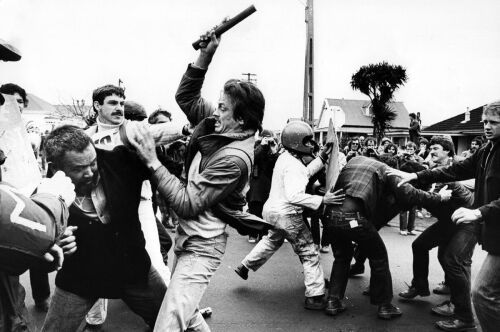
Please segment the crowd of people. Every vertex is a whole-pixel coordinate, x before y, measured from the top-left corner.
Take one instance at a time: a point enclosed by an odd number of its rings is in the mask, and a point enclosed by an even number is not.
[[[107,317],[107,299],[120,299],[154,331],[210,331],[199,303],[223,259],[227,242],[227,226],[233,227],[255,245],[234,270],[243,279],[248,280],[250,271],[257,272],[287,240],[303,266],[305,290],[304,309],[323,311],[332,317],[346,311],[346,290],[350,276],[364,273],[366,258],[370,266],[370,285],[364,292],[377,307],[378,318],[390,320],[403,314],[394,304],[390,259],[379,230],[399,214],[401,235],[418,235],[412,243],[414,277],[399,297],[407,300],[429,295],[429,251],[436,246],[445,281],[435,292],[450,295],[450,299],[433,307],[433,312],[446,318],[435,323],[444,331],[471,331],[477,329],[473,308],[483,331],[495,331],[500,322],[499,249],[500,188],[499,177],[500,101],[483,107],[484,136],[473,139],[469,150],[457,157],[451,137],[437,135],[428,140],[420,136],[419,116],[410,113],[410,141],[399,147],[388,138],[351,137],[344,147],[315,141],[312,128],[303,121],[290,121],[278,136],[262,127],[265,105],[264,95],[254,83],[229,79],[224,85],[216,107],[201,96],[204,79],[220,41],[213,32],[206,35],[196,61],[188,65],[174,97],[190,123],[175,121],[167,110],[159,109],[148,115],[142,104],[127,100],[123,88],[107,84],[92,91],[92,103],[96,121],[85,129],[62,124],[42,137],[31,124],[26,126],[26,136],[33,148],[34,157],[46,163],[46,178],[27,196],[9,185],[9,172],[0,177],[1,231],[6,232],[6,225],[22,225],[0,235],[0,331],[30,331],[19,274],[29,269],[35,306],[47,312],[41,331],[76,331],[85,320],[87,330],[98,330]],[[13,100],[21,113],[28,103],[25,90],[13,83],[0,86],[1,105]],[[488,253],[473,286],[471,278],[472,255],[478,242]],[[420,234],[414,230],[417,214],[434,216],[437,220]],[[329,252],[330,245],[334,258],[329,280],[325,280],[320,252]],[[325,187],[332,162],[340,174],[332,188]],[[0,163],[8,165],[14,152],[0,144]],[[47,272],[58,269],[52,296]],[[173,248],[175,260],[169,269],[168,252]],[[21,201],[21,218],[13,217]],[[166,228],[175,230],[174,242]]]

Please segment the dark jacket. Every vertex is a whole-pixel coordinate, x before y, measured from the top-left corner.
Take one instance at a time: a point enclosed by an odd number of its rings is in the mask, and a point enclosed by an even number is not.
[[[481,229],[481,235],[478,241],[483,244],[483,249],[494,255],[500,255],[500,220],[500,144],[493,145],[490,141],[489,143],[478,150],[475,154],[464,160],[456,162],[449,166],[436,168],[419,172],[417,174],[419,180],[425,183],[440,182],[447,182],[464,180],[475,178],[474,204],[473,207],[479,209],[482,215],[482,220],[477,224]]]
[[[151,261],[145,249],[145,242],[138,216],[138,211],[142,182],[149,176],[149,172],[135,154],[123,146],[119,146],[111,151],[96,149],[99,175],[102,182],[106,198],[106,208],[110,216],[110,224],[104,224],[99,221],[90,221],[81,214],[73,205],[70,209],[69,225],[79,226],[75,234],[78,249],[73,255],[66,258],[62,268],[56,276],[56,285],[62,289],[84,297],[121,298],[124,285],[146,283]]]
[[[263,146],[257,142],[257,145],[254,151],[255,157],[252,173],[250,180],[250,189],[247,194],[247,200],[250,202],[258,202],[265,203],[269,195],[271,187],[271,182],[274,166],[279,155],[278,153],[272,153],[269,146]]]

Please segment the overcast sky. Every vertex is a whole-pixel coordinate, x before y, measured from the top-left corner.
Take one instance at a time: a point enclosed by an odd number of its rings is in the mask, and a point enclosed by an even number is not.
[[[188,63],[194,61],[198,54],[190,45],[202,33],[226,16],[232,16],[253,3],[258,11],[225,34],[208,74],[202,95],[216,102],[223,83],[230,78],[243,78],[241,73],[257,73],[258,84],[267,99],[264,127],[280,129],[289,117],[301,117],[302,106],[305,45],[304,0],[113,0],[0,0],[0,38],[7,40],[21,51],[23,58],[19,63],[0,62],[0,83],[14,82],[53,104],[70,103],[72,98],[85,99],[90,103],[92,90],[107,83],[117,84],[119,77],[124,81],[127,98],[144,104],[150,112],[159,105],[173,111],[175,118],[184,121],[174,99],[176,88]],[[404,66],[410,79],[396,94],[396,100],[404,102],[409,112],[421,112],[424,126],[500,98],[500,0],[418,0],[315,0],[315,112],[317,118],[324,98],[367,99],[350,88],[350,77],[363,65],[383,61]]]

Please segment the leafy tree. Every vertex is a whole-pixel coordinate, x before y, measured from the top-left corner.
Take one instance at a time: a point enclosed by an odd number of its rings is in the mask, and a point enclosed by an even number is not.
[[[393,98],[394,92],[407,81],[406,69],[398,65],[391,65],[386,62],[382,62],[377,64],[371,64],[367,66],[362,66],[352,77],[351,82],[351,86],[354,90],[358,90],[369,97],[371,102],[372,122],[374,127],[373,131],[373,135],[380,142],[386,131],[391,126],[391,122],[396,118],[397,114],[389,105]]]

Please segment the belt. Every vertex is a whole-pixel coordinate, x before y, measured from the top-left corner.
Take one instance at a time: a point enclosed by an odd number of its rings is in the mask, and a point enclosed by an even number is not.
[[[359,212],[346,212],[331,210],[327,210],[322,220],[324,227],[350,228],[354,228],[367,223],[368,221],[364,215]]]

